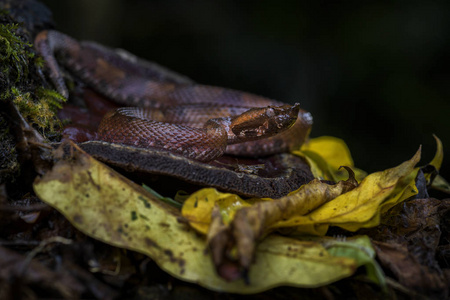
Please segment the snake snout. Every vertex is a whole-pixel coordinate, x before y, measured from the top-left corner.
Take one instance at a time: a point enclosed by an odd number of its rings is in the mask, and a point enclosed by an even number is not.
[[[273,125],[271,125],[275,128],[272,130],[279,132],[279,131],[283,131],[293,126],[297,119],[299,113],[300,107],[299,103],[297,103],[292,106],[288,105],[283,106],[280,110],[273,118]]]

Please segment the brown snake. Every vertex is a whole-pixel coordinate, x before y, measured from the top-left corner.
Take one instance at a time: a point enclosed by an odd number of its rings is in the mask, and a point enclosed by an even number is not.
[[[264,156],[296,149],[303,143],[309,132],[312,121],[311,115],[300,109],[298,103],[293,106],[259,96],[239,91],[217,87],[196,84],[184,77],[155,64],[141,60],[122,50],[114,50],[89,42],[79,42],[57,31],[43,31],[35,38],[35,46],[38,52],[44,59],[50,73],[50,78],[57,89],[63,96],[68,97],[68,92],[58,64],[60,63],[89,86],[122,105],[133,106],[118,109],[105,115],[98,129],[99,139],[109,142],[129,145],[141,148],[154,148],[176,153],[201,161],[210,161],[226,153],[244,156]]]

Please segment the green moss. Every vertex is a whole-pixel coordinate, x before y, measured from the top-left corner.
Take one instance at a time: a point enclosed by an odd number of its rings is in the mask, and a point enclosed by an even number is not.
[[[23,25],[14,20],[7,12],[0,10],[0,107],[9,108],[3,103],[13,103],[29,124],[49,140],[55,141],[59,140],[60,132],[62,125],[56,114],[57,110],[61,108],[66,99],[55,91],[43,87],[48,85],[45,81],[42,70],[44,63],[43,59],[36,54],[32,44],[32,36]],[[20,165],[16,148],[17,140],[9,126],[17,121],[8,116],[8,111],[0,111],[0,185],[5,182],[12,182],[17,179],[22,169]]]
[[[39,130],[44,136],[51,137],[57,135],[59,129],[62,128],[60,120],[56,116],[57,110],[61,108],[66,99],[54,90],[43,88],[42,76],[39,75],[42,71],[44,64],[43,59],[35,54],[31,44],[26,41],[26,35],[18,24],[13,22],[5,12],[0,12],[0,18],[2,22],[0,25],[0,83],[4,88],[0,93],[0,101],[12,101],[18,108],[23,117],[35,128]]]
[[[44,59],[40,56],[36,56],[34,61],[35,67],[39,69],[43,69],[44,67]]]
[[[33,52],[29,51],[31,44],[23,41],[22,38],[15,34],[19,27],[19,24],[0,24],[0,52],[1,70],[4,77],[8,81],[12,80],[16,83],[23,76],[28,76],[29,70],[28,66],[29,62],[34,56]]]
[[[37,127],[43,133],[48,129],[50,135],[53,135],[55,130],[61,127],[61,123],[56,114],[57,110],[61,108],[63,103],[66,99],[55,91],[38,87],[33,98],[29,92],[23,93],[14,87],[12,87],[11,90],[13,97],[13,103],[17,106],[23,117],[35,127]]]

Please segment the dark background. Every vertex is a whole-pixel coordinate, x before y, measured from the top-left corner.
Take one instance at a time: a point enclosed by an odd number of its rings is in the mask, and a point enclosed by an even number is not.
[[[424,164],[430,161],[435,151],[433,133],[442,138],[448,159],[450,152],[450,69],[450,1],[381,1],[377,2],[349,1],[290,1],[160,0],[156,1],[132,0],[80,0],[76,1],[44,0],[53,12],[58,29],[78,39],[93,40],[109,46],[123,48],[139,56],[156,62],[188,76],[200,83],[239,89],[290,103],[299,102],[314,115],[313,137],[328,135],[343,138],[349,146],[357,166],[370,172],[392,167],[411,157],[422,143]],[[450,165],[445,161],[440,173],[450,179]]]

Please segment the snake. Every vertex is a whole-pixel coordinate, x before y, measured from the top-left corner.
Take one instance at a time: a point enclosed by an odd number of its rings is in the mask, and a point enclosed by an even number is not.
[[[298,103],[291,105],[275,100],[245,92],[221,87],[198,84],[184,76],[159,65],[136,57],[122,49],[112,49],[93,42],[79,41],[63,33],[53,30],[39,32],[35,39],[35,48],[38,54],[42,56],[51,82],[61,95],[68,98],[69,94],[63,70],[68,71],[88,86],[123,106],[104,115],[97,131],[99,140],[116,144],[121,144],[141,148],[151,148],[174,153],[196,160],[206,162],[213,160],[225,154],[250,157],[261,157],[294,150],[300,147],[308,135],[312,122],[311,114],[301,109]]]

